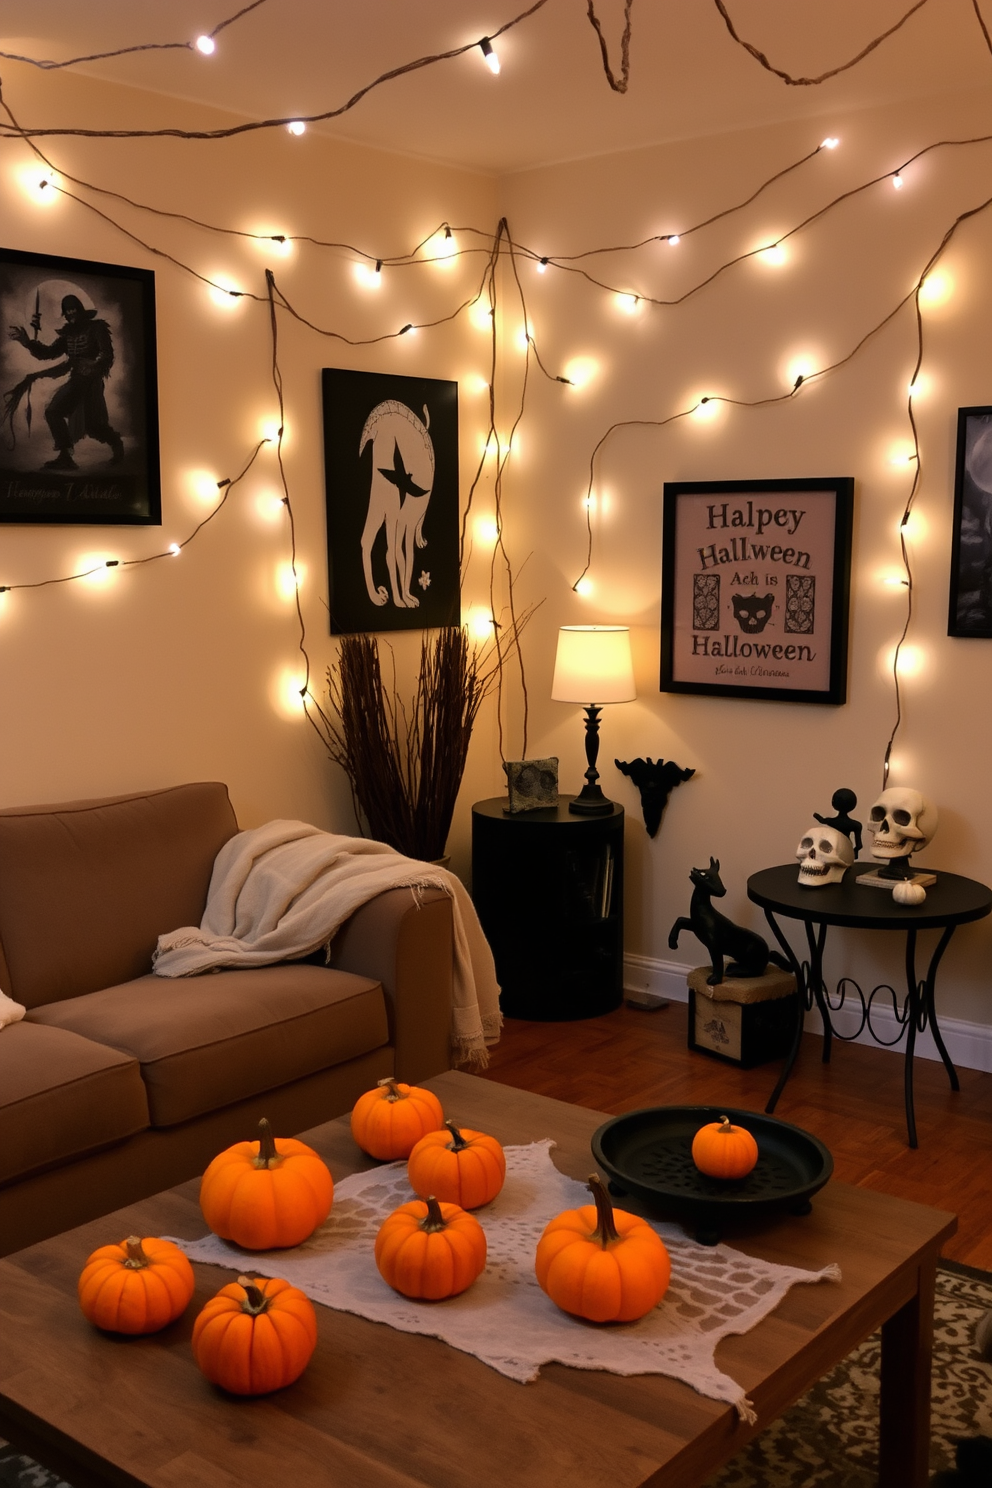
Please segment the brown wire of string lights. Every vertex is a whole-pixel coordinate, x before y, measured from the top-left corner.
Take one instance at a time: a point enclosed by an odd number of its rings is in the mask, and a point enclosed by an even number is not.
[[[807,77],[796,77],[772,64],[766,55],[755,46],[741,37],[735,27],[723,0],[714,0],[717,9],[722,17],[733,40],[750,54],[763,68],[779,78],[789,86],[816,86],[856,66],[890,37],[901,29],[915,13],[922,9],[929,0],[917,0],[897,22],[871,41],[855,56],[846,62],[815,76]]]
[[[189,40],[178,41],[142,43],[62,60],[42,59],[0,50],[0,58],[25,63],[43,70],[59,70],[81,64],[110,59],[140,52],[177,50],[195,50],[195,43]],[[206,34],[212,39],[229,26],[268,1],[266,0],[251,0],[251,2],[221,22]]]
[[[621,40],[621,69],[619,77],[615,75],[610,64],[609,53],[602,27],[595,11],[593,0],[587,0],[587,16],[597,35],[600,46],[603,66],[609,85],[613,91],[622,94],[627,92],[629,83],[630,63],[629,55],[632,25],[631,15],[633,0],[625,0],[624,9],[624,28]]]
[[[231,493],[248,474],[261,450],[271,440],[266,436],[256,444],[248,460],[239,473],[234,478],[224,478],[216,482],[217,488],[223,491],[223,496],[210,513],[198,523],[191,533],[181,542],[172,545],[164,551],[133,559],[108,559],[83,572],[36,581],[0,584],[0,594],[16,591],[39,589],[89,578],[96,574],[117,568],[137,567],[163,559],[178,556],[221,511]]]
[[[912,290],[905,296],[841,358],[812,373],[798,376],[791,389],[784,393],[751,400],[712,395],[702,397],[698,403],[660,420],[639,419],[618,421],[608,428],[595,445],[590,458],[586,503],[587,553],[585,566],[572,586],[574,591],[592,565],[593,547],[591,504],[597,456],[611,437],[618,430],[639,427],[660,429],[692,415],[700,406],[711,402],[746,408],[757,408],[791,401],[803,386],[845,366],[910,302],[914,303],[917,350],[907,401],[907,412],[912,435],[913,452],[908,458],[915,468],[911,487],[899,525],[899,539],[907,601],[905,620],[894,650],[891,667],[895,700],[895,719],[883,753],[882,784],[887,785],[893,748],[902,722],[902,701],[899,664],[912,622],[914,603],[914,578],[906,537],[906,532],[920,485],[922,469],[920,442],[913,405],[913,398],[924,358],[924,325],[920,307],[920,295],[922,287],[958,231],[965,223],[992,207],[991,196],[956,216],[920,272]]]
[[[524,410],[530,354],[532,350],[537,364],[546,376],[560,382],[569,380],[550,373],[541,360],[536,343],[529,329],[530,323],[517,266],[517,255],[533,261],[539,257],[531,250],[512,241],[505,219],[501,219],[491,250],[482,286],[477,294],[464,301],[449,315],[425,324],[425,328],[454,319],[468,305],[480,299],[489,281],[492,318],[492,337],[495,344],[495,317],[496,303],[495,268],[499,258],[501,243],[505,240],[522,305],[527,330],[525,370],[519,405],[504,451],[495,428],[494,405],[495,355],[490,377],[490,436],[472,487],[462,529],[462,548],[464,552],[465,527],[472,497],[485,464],[490,443],[496,439],[496,504],[498,537],[490,568],[490,611],[498,651],[501,644],[500,627],[495,614],[495,585],[497,552],[504,561],[511,600],[511,636],[519,635],[519,625],[513,610],[513,572],[503,539],[501,500],[502,478],[512,447],[512,442]],[[850,353],[836,362],[798,381],[787,393],[755,400],[734,399],[720,396],[702,398],[703,403],[711,401],[744,407],[756,407],[787,401],[793,397],[804,382],[823,376],[850,361],[867,341],[894,317],[911,298],[916,300],[918,336],[918,353],[915,379],[922,361],[922,321],[919,311],[919,292],[926,274],[930,271],[960,225],[969,218],[984,210],[992,203],[991,199],[960,215],[951,226],[921,275],[914,290],[860,340]],[[907,611],[905,623],[893,655],[893,680],[896,698],[896,719],[885,751],[883,773],[887,777],[894,742],[902,720],[901,692],[898,671],[900,654],[910,628],[913,610],[913,576],[904,534],[920,480],[919,442],[910,398],[909,415],[914,441],[914,454],[911,458],[916,466],[913,484],[900,527],[900,547],[906,578],[904,582],[907,589]],[[277,356],[275,314],[275,305],[277,301],[285,310],[317,333],[332,336],[352,344],[368,344],[402,335],[414,328],[408,324],[396,332],[362,341],[353,341],[337,332],[324,330],[301,315],[281,293],[270,270],[266,271],[268,298],[273,337],[273,377],[280,400],[279,464],[284,491],[284,499],[290,518],[294,575],[296,571],[295,527],[281,456],[282,392]],[[844,193],[779,237],[776,242],[781,242],[812,223],[834,207],[885,179],[891,179],[915,160],[937,148],[987,142],[990,136],[979,136],[964,140],[938,141],[920,150],[895,171],[888,171],[861,186]],[[95,213],[148,251],[164,258],[208,285],[233,295],[259,301],[263,297],[244,291],[234,291],[216,283],[173,256],[147,243],[90,203],[72,193],[62,192]],[[680,411],[663,420],[632,420],[612,425],[597,443],[590,460],[590,496],[594,477],[595,460],[603,446],[618,428],[638,426],[660,428],[688,416],[694,408]],[[300,648],[307,666],[307,685],[304,689],[304,708],[309,684],[309,660],[305,647],[305,627],[297,587],[296,604],[300,633]],[[410,265],[430,261],[418,256],[430,237],[423,240],[411,254],[395,258],[392,263]],[[0,586],[0,593],[10,588],[35,587],[89,576],[100,569],[59,579],[43,581],[32,585]],[[579,579],[587,572],[592,560],[591,506],[587,499],[587,532],[588,546],[587,563]],[[754,199],[754,195],[745,201],[697,225],[696,230],[747,205]],[[107,192],[135,206],[158,215],[184,217],[186,214],[169,214],[122,197],[119,193]],[[714,273],[675,301],[657,301],[666,304],[680,303],[691,294],[696,293],[715,278]],[[773,176],[766,185],[820,152],[821,145],[791,166]],[[615,292],[621,292],[581,270],[570,270],[581,274],[594,285]],[[309,238],[310,242],[341,249],[368,258],[372,257],[343,244],[323,244],[320,240]],[[758,249],[730,260],[718,270],[717,275],[738,262],[764,250]],[[150,561],[173,554],[174,548],[165,553],[153,555],[145,559],[125,561],[122,566]],[[236,230],[220,228],[188,218],[191,223],[214,231],[231,232]],[[196,534],[221,508],[223,500],[185,542],[190,542]],[[521,677],[525,700],[524,712],[526,729],[526,684],[523,674],[523,664],[518,645],[517,651],[521,666]],[[285,241],[285,235],[257,235],[238,232],[238,236],[257,237],[271,237],[275,241]],[[31,141],[26,141],[51,170],[57,170]],[[568,269],[569,259],[562,259],[556,266]],[[459,229],[460,233],[475,232],[483,236],[479,229]],[[26,136],[10,115],[18,135]],[[458,248],[458,254],[483,250]],[[502,753],[502,720],[500,716],[500,747]],[[106,566],[118,567],[118,560],[111,560]],[[446,223],[441,225],[445,232],[450,233],[450,227]],[[628,245],[628,251],[645,244]],[[502,676],[502,655],[500,655],[500,676]],[[85,190],[88,183],[78,182]],[[548,259],[537,259],[547,264]],[[625,251],[616,249],[599,251]]]
[[[779,246],[847,201],[864,193],[883,182],[895,179],[912,164],[934,150],[983,144],[992,141],[992,134],[953,140],[940,140],[923,147],[894,170],[888,170],[841,193],[766,244],[739,254],[723,262],[707,276],[679,295],[667,299],[638,292],[635,298],[646,304],[662,307],[676,306],[686,302],[733,267]],[[548,257],[537,261],[552,264],[564,272],[578,274],[596,287],[613,294],[630,293],[628,289],[602,280],[563,258]],[[534,250],[518,245],[532,259],[537,257]],[[815,151],[802,159],[808,159],[819,152]],[[725,211],[711,221],[729,214]],[[624,251],[616,249],[600,251]]]
[[[314,124],[338,118],[351,110],[371,92],[386,83],[428,67],[460,57],[480,46],[481,40],[475,40],[441,52],[421,57],[384,72],[358,90],[340,106],[316,113],[253,120],[212,130],[190,130],[174,127],[151,129],[96,129],[81,127],[32,127],[18,129],[18,135],[27,138],[62,136],[117,139],[174,138],[189,140],[217,140],[285,126],[294,123]],[[542,8],[549,0],[535,0],[529,7],[490,33],[484,40],[492,41],[523,22]],[[0,138],[6,127],[0,124]]]
[[[296,123],[318,123],[341,117],[379,86],[421,69],[457,58],[513,29],[544,7],[548,0],[534,0],[533,4],[483,38],[437,53],[423,56],[382,73],[339,106],[318,113],[254,120],[213,130],[187,130],[176,127],[114,130],[73,127],[32,127],[23,133],[31,137],[66,135],[94,138],[137,138],[170,137],[192,140],[215,140]],[[723,0],[713,0],[732,39],[764,68],[790,86],[816,86],[856,66],[899,30],[929,1],[916,0],[907,12],[848,61],[813,77],[796,77],[774,65],[762,51],[739,35]],[[604,34],[592,0],[587,0],[587,16],[599,40],[604,72],[611,89],[624,95],[629,85],[632,0],[625,0],[620,77],[613,73]],[[146,43],[78,57],[59,62],[0,51],[0,57],[51,70],[143,51],[192,49],[196,43],[186,40],[166,43]],[[211,38],[265,2],[254,0],[208,32]],[[971,2],[990,53],[992,43],[977,1]],[[0,138],[5,126],[0,125]]]

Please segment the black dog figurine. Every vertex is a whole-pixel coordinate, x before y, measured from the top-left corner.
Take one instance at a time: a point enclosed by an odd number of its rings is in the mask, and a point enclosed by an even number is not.
[[[708,869],[692,868],[689,876],[693,887],[689,916],[677,918],[670,933],[669,948],[677,950],[680,933],[687,929],[704,945],[710,956],[711,972],[707,979],[708,985],[718,985],[725,979],[724,963],[726,956],[735,958],[726,968],[726,976],[742,978],[760,977],[764,974],[770,961],[788,971],[788,963],[778,953],[770,952],[767,944],[761,936],[732,922],[712,907],[711,898],[725,896],[726,890],[719,876],[719,861],[712,858]]]
[[[659,828],[663,812],[672,789],[692,777],[696,771],[691,768],[682,769],[673,761],[644,759],[640,757],[629,762],[615,761],[616,767],[631,780],[639,790],[644,821],[650,838],[654,838]]]
[[[992,1482],[992,1439],[983,1436],[961,1439],[956,1442],[956,1469],[938,1472],[930,1480],[931,1488],[987,1488]]]

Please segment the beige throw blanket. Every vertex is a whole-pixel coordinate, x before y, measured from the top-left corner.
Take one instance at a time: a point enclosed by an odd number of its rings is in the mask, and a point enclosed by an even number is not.
[[[483,1067],[488,1061],[485,1045],[497,1042],[501,1025],[494,961],[471,900],[460,880],[446,870],[404,857],[383,843],[328,834],[307,823],[278,820],[234,836],[216,856],[201,927],[183,927],[160,937],[153,958],[154,974],[166,977],[192,976],[215,968],[245,968],[301,958],[326,945],[355,910],[385,890],[408,886],[415,897],[422,888],[437,888],[451,897],[454,934],[454,974],[451,1043],[453,1061]]]

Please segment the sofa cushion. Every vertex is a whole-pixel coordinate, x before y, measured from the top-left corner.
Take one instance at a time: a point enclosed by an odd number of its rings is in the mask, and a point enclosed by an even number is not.
[[[26,1020],[3,1029],[0,1040],[0,1183],[7,1182],[130,1136],[150,1125],[145,1089],[136,1059],[58,1027],[35,1026]]]
[[[381,984],[357,975],[309,965],[296,964],[209,973],[195,977],[173,979],[151,976],[29,1011],[28,1020],[36,1024],[66,1029],[138,1059],[147,1090],[151,1124],[157,1127],[173,1125],[361,1055],[388,1043],[388,1026]]]
[[[84,801],[58,806],[12,808],[0,812],[0,934],[9,978],[4,990],[28,1008],[121,983],[148,972],[158,935],[201,920],[215,855],[239,829],[224,784],[207,782],[101,801]]]

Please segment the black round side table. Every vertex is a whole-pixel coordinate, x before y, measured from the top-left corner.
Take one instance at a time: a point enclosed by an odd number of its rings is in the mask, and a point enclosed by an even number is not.
[[[563,1021],[601,1015],[620,1006],[623,994],[623,808],[615,804],[608,815],[582,816],[569,812],[570,796],[559,796],[557,806],[508,815],[505,796],[477,802],[472,811],[472,898],[495,959],[504,1014],[539,1021]]]
[[[762,870],[748,878],[748,897],[763,908],[771,930],[790,963],[799,987],[798,1018],[793,1044],[765,1111],[772,1113],[793,1068],[801,1042],[804,1012],[816,1005],[823,1025],[823,1062],[830,1060],[832,1038],[856,1039],[865,1028],[876,1042],[890,1046],[906,1038],[904,1081],[906,1117],[909,1147],[918,1147],[913,1096],[913,1064],[916,1036],[929,1027],[954,1091],[959,1089],[958,1079],[940,1033],[935,1008],[935,979],[940,962],[957,926],[988,916],[992,910],[992,890],[983,884],[955,874],[940,872],[921,905],[906,906],[895,903],[889,890],[857,884],[857,877],[878,865],[862,860],[847,870],[842,883],[813,889],[799,886],[796,863]],[[823,952],[829,926],[905,932],[906,993],[901,1005],[894,989],[882,983],[866,994],[853,978],[843,978],[837,987],[838,1001],[832,1002],[823,978]],[[877,994],[888,993],[901,1030],[897,1040],[883,1040],[877,1036],[870,1019]],[[841,1036],[831,1024],[831,1013],[840,1011],[848,995],[860,1000],[861,1022],[855,1033]],[[775,916],[803,921],[810,959],[800,961],[780,927]],[[917,932],[932,929],[941,931],[922,981],[916,970]]]

